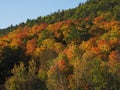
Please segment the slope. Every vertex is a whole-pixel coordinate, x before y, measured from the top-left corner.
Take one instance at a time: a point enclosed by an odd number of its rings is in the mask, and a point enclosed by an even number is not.
[[[81,4],[76,8],[68,10],[58,12],[48,16],[39,18],[35,20],[31,20],[25,23],[20,25],[14,30],[0,37],[0,70],[1,70],[0,74],[0,78],[1,88],[5,88],[8,90],[22,90],[20,89],[27,90],[86,90],[84,89],[91,90],[107,90],[105,89],[112,90],[120,90],[119,82],[120,84],[120,27],[119,14],[116,14],[119,12],[120,4],[118,0],[88,0],[85,4]]]

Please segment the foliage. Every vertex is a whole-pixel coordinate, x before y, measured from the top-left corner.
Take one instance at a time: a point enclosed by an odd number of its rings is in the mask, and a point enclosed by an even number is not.
[[[11,26],[5,29],[0,31],[0,64],[0,89],[6,88],[6,90],[66,90],[120,90],[120,30],[120,17],[119,13],[120,9],[120,0],[87,0],[87,3],[81,4],[77,7],[72,9],[66,10],[60,10],[49,15],[32,20],[28,19],[26,23],[22,23],[17,26]]]

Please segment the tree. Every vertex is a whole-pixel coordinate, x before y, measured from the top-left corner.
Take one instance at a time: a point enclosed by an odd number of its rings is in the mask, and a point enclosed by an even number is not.
[[[0,52],[0,71],[1,69],[0,76],[0,83],[4,83],[5,79],[6,78],[12,75],[10,71],[11,71],[11,68],[12,70],[15,64],[19,64],[20,61],[25,62],[26,62],[27,56],[26,56],[24,51],[21,47],[13,48],[12,48],[8,46],[7,46],[3,48],[2,49]]]
[[[69,74],[72,74],[73,70],[72,72],[72,67],[68,61],[66,57],[67,56],[61,55],[56,59],[56,63],[55,61],[49,70],[47,74],[48,75],[47,86],[50,90],[68,90],[69,83],[69,79],[67,78],[71,75]]]
[[[19,66],[15,66],[13,70],[12,69],[13,76],[8,79],[5,84],[6,90],[47,90],[45,83],[39,79],[35,74],[34,76],[32,72],[31,74],[31,68],[29,68],[29,72],[30,71],[29,73],[23,63],[19,63],[21,64]],[[32,65],[30,62],[30,67]],[[31,75],[32,73],[32,77]]]
[[[35,49],[36,49],[37,43],[36,39],[32,39],[32,40],[27,41],[26,47],[27,49],[26,53],[31,54],[32,54]]]

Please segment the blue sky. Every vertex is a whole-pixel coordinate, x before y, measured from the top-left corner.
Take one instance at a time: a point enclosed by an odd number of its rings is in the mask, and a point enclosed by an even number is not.
[[[1,0],[0,3],[0,28],[4,28],[12,24],[13,25],[20,24],[18,23],[25,22],[28,18],[30,19],[34,19],[38,17],[39,16],[44,16],[53,12],[64,9],[74,8],[74,7],[78,6],[78,5],[81,1],[82,3],[86,1],[87,0]]]

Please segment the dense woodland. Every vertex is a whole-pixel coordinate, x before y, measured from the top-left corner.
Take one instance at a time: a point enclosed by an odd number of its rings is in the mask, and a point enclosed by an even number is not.
[[[0,86],[0,90],[120,90],[120,0],[87,0],[86,3],[81,3],[75,8],[67,10],[59,10],[49,15],[32,20],[33,19],[29,19],[24,23],[20,23],[19,25],[13,26],[12,25],[5,29],[0,29]]]

